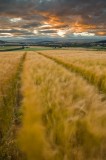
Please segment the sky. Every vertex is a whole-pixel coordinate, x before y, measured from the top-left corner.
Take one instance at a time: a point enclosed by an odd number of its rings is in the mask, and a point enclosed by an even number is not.
[[[65,37],[69,38],[84,37],[101,37],[106,38],[106,0],[0,0],[0,39],[5,38],[28,38],[49,37]]]

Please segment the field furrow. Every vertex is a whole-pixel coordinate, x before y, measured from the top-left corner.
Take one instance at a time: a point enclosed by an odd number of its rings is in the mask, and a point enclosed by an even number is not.
[[[20,76],[22,68],[23,63],[25,58],[25,54],[20,52],[21,53],[15,52],[17,53],[1,53],[0,56],[0,98],[0,158],[3,159],[15,159],[17,160],[19,158],[18,155],[19,154],[18,151],[15,137],[17,128],[15,127],[20,123],[19,116],[19,108],[21,99],[20,94]]]
[[[99,59],[98,59],[98,55],[96,55],[97,57],[96,57],[92,59],[92,57],[93,56],[89,55],[89,60],[84,57],[82,59],[82,55],[79,59],[79,62],[78,60],[78,56],[80,55],[76,54],[72,55],[68,53],[67,55],[63,54],[65,55],[58,54],[54,53],[56,54],[51,54],[49,50],[49,53],[45,52],[39,52],[39,54],[41,54],[46,57],[51,59],[57,63],[61,65],[70,71],[72,71],[80,75],[90,83],[97,87],[99,91],[106,94],[106,70],[105,66],[106,62],[106,58],[104,55],[104,59],[102,55],[101,60],[105,62],[100,63]],[[90,63],[89,65],[90,58],[92,61],[92,66]],[[98,60],[99,62],[99,64],[98,65]],[[83,62],[84,60],[84,64]],[[94,61],[94,65],[93,63]]]

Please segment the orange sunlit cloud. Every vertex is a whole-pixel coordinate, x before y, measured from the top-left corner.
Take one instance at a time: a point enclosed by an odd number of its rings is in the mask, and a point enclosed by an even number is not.
[[[100,36],[106,36],[106,31],[104,32],[97,32],[96,34]]]
[[[25,37],[34,36],[43,36],[41,35],[48,36],[60,36],[64,37],[68,35],[68,36],[72,36],[76,33],[79,33],[75,35],[90,35],[101,36],[106,36],[106,0],[95,0],[91,1],[73,0],[58,0],[60,1],[54,0],[9,0],[7,4],[7,0],[1,0],[0,3],[0,32],[2,36],[5,28],[5,33],[10,33],[11,35],[16,37],[21,36],[27,36]],[[7,30],[10,29],[10,31]]]

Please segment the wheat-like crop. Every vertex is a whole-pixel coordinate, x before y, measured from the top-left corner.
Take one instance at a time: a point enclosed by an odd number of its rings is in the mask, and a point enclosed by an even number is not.
[[[70,72],[60,65],[49,59],[43,56],[33,52],[29,52],[26,59],[22,76],[22,91],[23,97],[22,110],[23,114],[22,125],[21,129],[19,133],[19,139],[18,137],[20,147],[25,154],[28,160],[49,160],[69,160],[73,159],[82,160],[94,160],[96,159],[101,160],[105,160],[106,140],[106,130],[105,126],[106,122],[106,101],[104,100],[104,96],[100,95],[97,90],[79,75],[70,71]],[[55,57],[58,58],[58,57],[55,53]],[[45,54],[48,55],[48,53]]]
[[[11,97],[13,92],[12,91],[12,85],[14,85],[14,84],[13,80],[14,82],[15,75],[17,71],[20,60],[23,54],[24,53],[18,53],[20,54],[14,53],[0,53],[0,121],[1,119],[0,127],[0,131],[7,130],[7,126],[9,127],[10,120],[12,115],[8,113],[10,113],[13,109],[14,111],[14,108],[11,108],[10,103],[11,105],[11,101],[8,100],[12,98]],[[7,124],[8,122],[8,126]]]
[[[16,152],[14,153],[15,148],[14,141],[13,129],[15,124],[16,116],[17,112],[16,112],[18,105],[17,99],[18,91],[18,87],[19,73],[21,62],[23,58],[23,53],[13,52],[10,52],[6,53],[0,53],[0,159],[9,159],[10,156],[12,159],[11,155],[16,154]],[[16,155],[13,157],[17,157]]]
[[[105,52],[101,53],[95,52],[94,53],[90,51],[88,52],[87,50],[87,53],[83,51],[80,53],[81,52],[76,53],[72,53],[68,51],[69,52],[62,52],[54,53],[53,55],[53,51],[44,52],[42,51],[43,54],[56,61],[65,67],[72,70],[73,71],[79,74],[89,81],[92,84],[96,86],[99,90],[104,92],[105,94],[106,92],[106,66],[106,56]]]

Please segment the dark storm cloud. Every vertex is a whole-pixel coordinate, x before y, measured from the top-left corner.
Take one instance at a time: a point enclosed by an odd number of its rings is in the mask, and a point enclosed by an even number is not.
[[[105,22],[106,16],[106,0],[88,0],[90,1],[84,0],[0,0],[0,28],[12,28],[13,30],[16,34],[17,35],[15,28],[19,28],[22,29],[22,33],[19,34],[26,34],[28,33],[23,33],[23,29],[34,29],[36,28],[41,34],[42,30],[40,31],[39,27],[45,24],[44,29],[46,30],[42,32],[45,33],[54,33],[55,31],[51,29],[64,29],[71,28],[72,32],[82,32],[84,31],[91,32],[99,34],[101,31],[105,36],[106,30],[106,20]],[[18,17],[22,18],[22,22],[21,20],[16,22],[11,21],[10,19],[15,18],[20,18]],[[51,25],[52,26],[46,26],[45,22]],[[28,35],[30,32],[29,30]]]
[[[55,30],[43,30],[39,31],[39,33],[57,33],[57,31]]]
[[[42,25],[40,22],[34,22],[32,23],[24,24],[20,27],[23,28],[28,29],[29,28],[38,27]]]
[[[20,34],[28,34],[29,33],[30,35],[31,32],[24,30],[18,30],[14,29],[10,30],[6,29],[8,30],[0,30],[0,33],[8,33],[8,32],[13,34],[17,34],[15,33]]]
[[[10,34],[10,35],[15,37],[18,36],[24,36],[22,35],[26,36],[24,35],[28,36],[32,35],[30,36],[34,35],[33,32],[26,30],[18,30],[14,29],[8,30],[9,29],[5,30],[7,29],[3,30],[0,30],[0,34],[1,36],[4,35],[5,35],[5,36]]]

